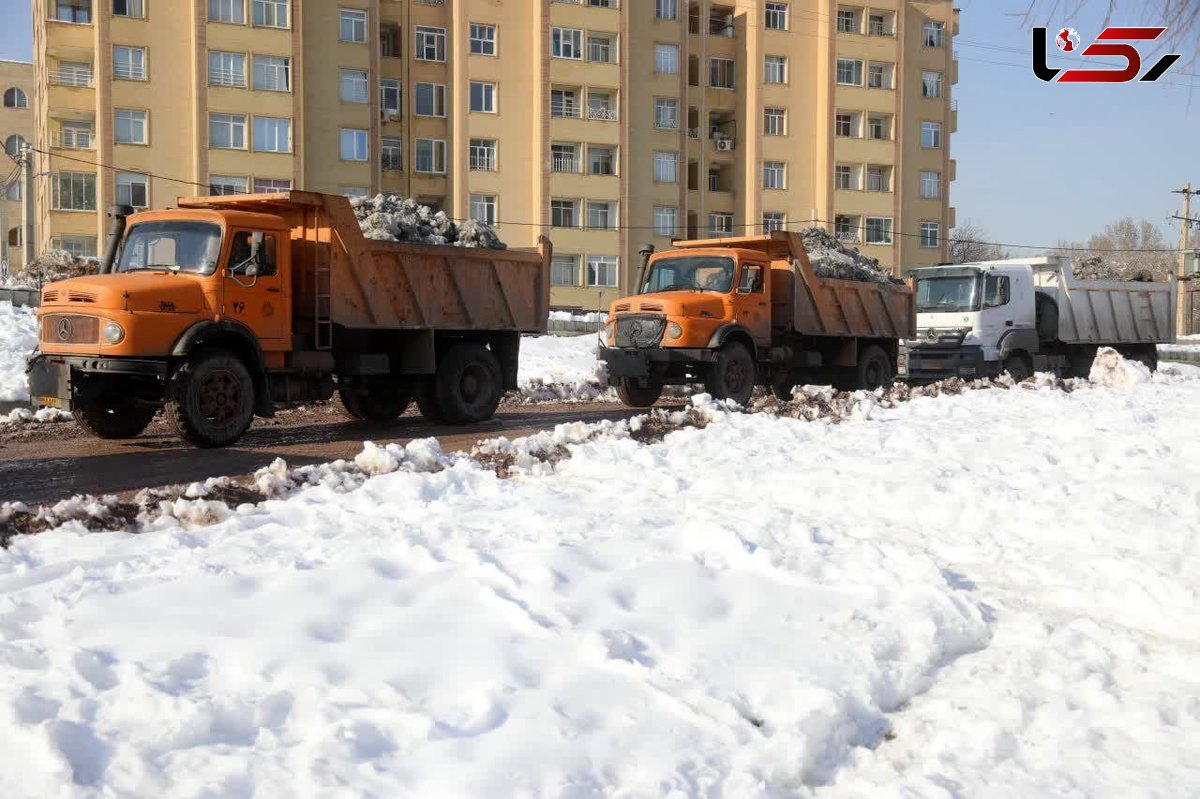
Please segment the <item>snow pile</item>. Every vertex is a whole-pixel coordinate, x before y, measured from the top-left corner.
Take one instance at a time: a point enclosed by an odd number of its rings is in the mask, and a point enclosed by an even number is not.
[[[438,245],[451,245],[470,248],[505,249],[505,245],[490,226],[474,220],[467,220],[456,225],[443,211],[434,211],[410,198],[403,198],[390,194],[380,194],[372,198],[352,198],[350,202],[365,237],[373,240],[405,242]]]
[[[14,307],[8,300],[0,303],[0,401],[7,402],[25,401],[29,397],[25,372],[27,357],[38,345],[36,308]]]
[[[1102,347],[1098,350],[1089,374],[1089,381],[1110,388],[1125,390],[1137,385],[1152,382],[1152,374],[1149,368],[1143,364],[1123,357],[1117,350],[1107,347]]]
[[[884,283],[892,282],[893,276],[891,271],[882,266],[878,260],[864,255],[856,248],[849,246],[832,234],[820,227],[810,226],[799,232],[815,273],[820,277]]]
[[[60,423],[72,420],[72,414],[53,408],[41,408],[34,412],[31,408],[17,408],[4,415],[0,415],[0,428],[29,424],[39,425]]]
[[[66,250],[53,249],[43,253],[11,275],[5,286],[17,288],[24,287],[40,289],[44,285],[53,281],[95,274],[99,272],[100,260],[93,258],[83,258],[75,256]]]
[[[1153,274],[1139,264],[1130,264],[1122,260],[1113,260],[1099,255],[1077,259],[1072,264],[1072,272],[1076,278],[1086,280],[1149,282],[1153,282],[1154,278]]]
[[[615,391],[609,388],[604,365],[598,358],[599,340],[595,335],[576,336],[550,336],[522,337],[518,371],[521,402],[616,401]]]
[[[550,311],[549,316],[549,321],[554,322],[574,322],[603,325],[607,319],[607,312],[583,312],[561,311]]]

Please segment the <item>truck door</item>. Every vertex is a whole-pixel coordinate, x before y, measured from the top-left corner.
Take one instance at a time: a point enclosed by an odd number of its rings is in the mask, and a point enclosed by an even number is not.
[[[767,270],[765,264],[747,263],[743,265],[736,296],[737,318],[740,323],[750,330],[755,343],[766,347],[770,342],[770,333],[771,313],[770,302],[766,289],[766,278]]]
[[[275,231],[262,231],[261,255],[257,263],[251,258],[253,231],[239,230],[233,232],[226,264],[224,287],[224,316],[247,326],[257,335],[264,350],[287,349],[286,334],[288,330],[290,310],[284,288],[280,265],[280,255],[284,248],[280,233]]]

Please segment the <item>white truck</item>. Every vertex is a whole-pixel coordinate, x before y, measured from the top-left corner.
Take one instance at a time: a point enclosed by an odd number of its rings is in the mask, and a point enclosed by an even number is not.
[[[1039,370],[1063,376],[1087,376],[1098,347],[1109,346],[1153,369],[1157,367],[1157,344],[1174,342],[1177,287],[1175,276],[1164,282],[1080,280],[1073,275],[1068,258],[1055,256],[1013,259],[912,269],[917,285],[917,338],[902,341],[897,366],[898,378],[914,383],[953,377],[973,378],[994,377],[1005,371],[1019,381]]]

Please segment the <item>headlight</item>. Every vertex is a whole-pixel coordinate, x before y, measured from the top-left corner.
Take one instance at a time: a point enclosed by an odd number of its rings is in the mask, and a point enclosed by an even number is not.
[[[115,345],[120,343],[125,338],[125,332],[122,326],[115,322],[110,321],[103,326],[101,330],[101,338],[104,344]]]
[[[679,339],[683,334],[683,328],[677,323],[672,322],[667,325],[666,334],[669,339]]]

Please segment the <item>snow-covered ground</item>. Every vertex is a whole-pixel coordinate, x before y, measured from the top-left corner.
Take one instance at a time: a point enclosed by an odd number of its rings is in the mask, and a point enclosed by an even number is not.
[[[14,307],[9,301],[1,301],[0,306],[0,402],[11,402],[28,400],[28,392],[25,371],[27,355],[37,346],[36,323],[36,309]]]
[[[129,535],[56,532],[16,539],[0,557],[0,796],[828,797],[1197,796],[1200,782],[1200,475],[1199,368],[1170,365],[1156,378],[1116,363],[1106,381],[1124,388],[982,390],[860,412],[840,425],[703,409],[708,427],[674,432],[659,444],[565,427],[545,442],[566,444],[571,457],[504,480],[470,460],[445,458],[427,444],[367,450],[359,466],[382,474],[343,494],[331,482],[241,512],[213,527]]]

